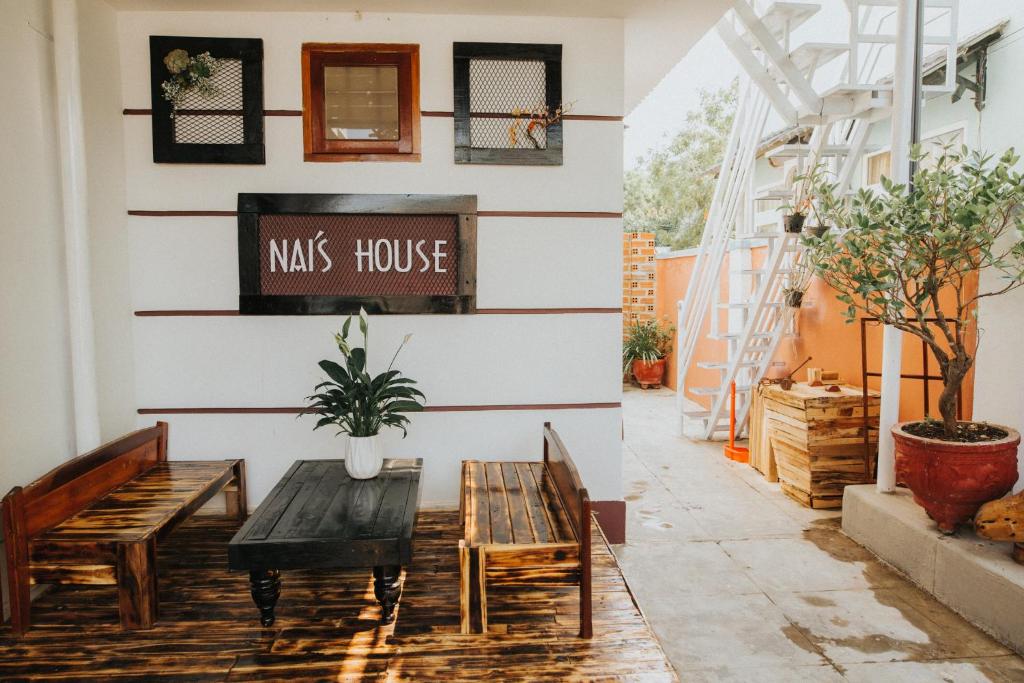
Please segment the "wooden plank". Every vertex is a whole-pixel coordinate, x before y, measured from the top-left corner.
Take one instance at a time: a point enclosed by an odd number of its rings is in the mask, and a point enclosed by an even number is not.
[[[269,539],[275,539],[287,538],[293,535],[294,528],[300,521],[300,514],[305,505],[312,499],[318,488],[320,483],[330,470],[329,463],[322,461],[307,461],[305,465],[299,469],[293,479],[298,479],[301,483],[296,493],[287,506],[281,513],[267,537]]]
[[[550,543],[556,540],[546,510],[539,486],[529,463],[523,462],[515,462],[514,466],[525,502],[526,509],[534,536],[534,541],[538,543]]]
[[[575,534],[579,536],[583,525],[587,524],[582,507],[581,493],[585,490],[576,467],[565,445],[549,423],[545,423],[544,432],[544,463],[557,491]]]
[[[486,462],[485,466],[492,544],[513,543],[513,538],[509,506],[500,462]]]
[[[240,531],[236,538],[248,540],[254,540],[265,539],[273,530],[280,516],[287,508],[304,483],[302,477],[296,477],[297,473],[304,465],[304,461],[296,461],[271,491]]]
[[[511,523],[513,542],[517,544],[530,543],[535,543],[537,539],[533,529],[527,509],[526,501],[514,462],[500,462],[500,467],[505,489]]]
[[[26,517],[26,532],[31,538],[85,509],[96,500],[155,466],[157,462],[157,436],[131,449],[103,461],[104,451],[94,451],[91,455],[94,466],[87,471],[81,472],[74,478],[40,495],[26,495],[25,513]],[[25,488],[26,492],[37,493],[62,480],[61,474],[50,474],[46,484],[37,483]]]
[[[298,495],[292,502],[292,506],[301,505],[289,531],[289,535],[300,537],[309,537],[322,534],[329,534],[329,530],[338,518],[327,515],[329,510],[339,496],[345,496],[352,481],[343,466],[327,466],[324,475],[317,483],[313,493],[301,504]],[[280,524],[275,529],[275,534],[280,528]]]
[[[488,496],[487,479],[483,462],[471,461],[469,467],[471,495],[470,520],[470,527],[467,532],[470,547],[474,548],[486,543],[491,543],[492,539],[490,523],[490,509]]]
[[[576,542],[576,534],[567,514],[556,486],[543,463],[530,463],[530,467],[538,486],[547,516],[550,523],[553,535],[553,542]]]
[[[57,565],[31,564],[29,570],[32,584],[65,584],[88,585],[117,585],[116,567],[112,565],[97,564],[91,565]]]

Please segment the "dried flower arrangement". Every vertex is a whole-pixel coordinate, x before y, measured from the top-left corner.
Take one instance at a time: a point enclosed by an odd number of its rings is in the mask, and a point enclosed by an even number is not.
[[[219,93],[211,81],[219,67],[218,60],[212,57],[208,51],[191,57],[185,49],[174,49],[165,56],[163,61],[171,76],[161,84],[164,99],[172,103],[171,117],[174,118],[174,112],[183,102],[187,94],[194,92],[204,98],[213,98]]]
[[[544,149],[543,145],[536,135],[539,130],[544,130],[558,122],[572,110],[573,102],[561,104],[553,111],[546,105],[537,105],[532,108],[522,108],[516,107],[511,113],[513,119],[508,128],[508,134],[509,146],[514,148],[519,146],[519,141],[525,137],[534,149]]]

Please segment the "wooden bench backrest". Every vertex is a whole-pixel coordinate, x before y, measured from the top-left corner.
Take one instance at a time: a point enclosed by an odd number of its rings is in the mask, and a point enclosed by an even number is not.
[[[167,422],[158,422],[155,426],[133,432],[63,464],[23,488],[15,487],[4,500],[5,514],[16,518],[20,533],[26,540],[34,537],[79,512],[115,488],[136,477],[167,458]]]
[[[568,516],[578,540],[582,542],[585,536],[589,539],[590,531],[590,501],[588,492],[583,486],[579,473],[564,444],[549,422],[544,423],[544,463],[563,502]]]

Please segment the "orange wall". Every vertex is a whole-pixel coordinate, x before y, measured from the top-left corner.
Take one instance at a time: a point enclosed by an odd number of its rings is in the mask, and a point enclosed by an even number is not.
[[[847,324],[843,315],[846,306],[836,300],[834,291],[816,277],[805,295],[796,323],[797,336],[782,340],[773,360],[785,362],[788,368],[769,368],[768,377],[783,376],[810,355],[814,358],[806,366],[838,371],[843,382],[861,386],[860,323]],[[685,295],[694,262],[693,256],[657,259],[655,307],[658,317],[676,321],[676,302]],[[901,388],[901,419],[920,419],[924,414],[924,390],[922,381],[904,379]],[[922,374],[922,342],[916,337],[904,334],[903,351],[903,374]],[[725,359],[727,350],[725,342],[706,339],[709,324],[706,320],[693,361]],[[881,370],[882,327],[870,324],[866,329],[868,370]],[[686,373],[686,386],[709,386],[718,382],[719,371],[698,369],[693,365]],[[973,370],[963,386],[964,417],[971,418],[973,405]],[[942,382],[932,380],[929,384],[929,415],[938,416],[937,401]],[[974,348],[978,339],[973,319],[964,332],[970,348]],[[669,363],[665,385],[675,388],[675,357]],[[753,250],[752,264],[755,268],[764,260],[766,248],[760,247]],[[722,301],[727,300],[728,267],[727,260],[721,277]],[[929,374],[938,374],[938,366],[929,351]],[[869,378],[869,387],[879,389],[879,378]],[[806,380],[806,372],[802,368],[794,377],[799,380]],[[690,395],[690,398],[706,405],[708,399]],[[726,312],[721,314],[724,329]],[[976,288],[976,278],[969,288]]]

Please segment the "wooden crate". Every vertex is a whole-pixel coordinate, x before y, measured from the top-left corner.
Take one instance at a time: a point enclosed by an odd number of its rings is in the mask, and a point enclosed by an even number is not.
[[[863,397],[860,387],[842,386],[840,392],[827,392],[824,387],[811,387],[804,383],[796,383],[787,391],[776,385],[763,387],[761,396],[763,428],[766,430],[783,492],[806,506],[814,508],[841,508],[843,491],[846,485],[870,483],[874,481],[880,399],[878,392],[870,391],[868,399],[868,421],[869,447],[865,450]]]
[[[759,472],[770,482],[778,482],[777,468],[764,417],[764,403],[762,395],[767,386],[760,384],[752,388],[749,425],[749,438],[748,443],[750,451],[749,464]]]

